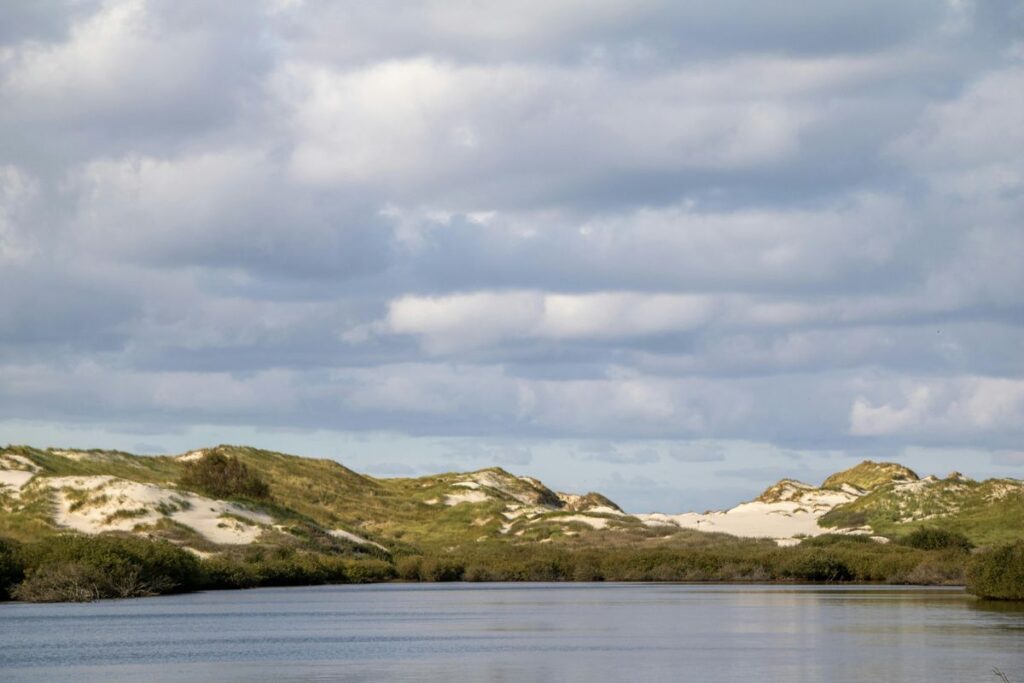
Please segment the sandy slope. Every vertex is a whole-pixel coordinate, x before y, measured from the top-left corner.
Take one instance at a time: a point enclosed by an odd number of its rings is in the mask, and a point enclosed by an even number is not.
[[[456,493],[444,495],[444,505],[451,506],[463,503],[478,503],[487,501],[489,497],[485,492],[476,490],[469,490],[463,493]]]
[[[609,520],[603,517],[598,517],[579,514],[568,516],[560,516],[549,520],[561,523],[576,522],[586,524],[595,529],[603,529],[608,526]]]
[[[338,538],[342,538],[363,545],[371,545],[386,551],[389,549],[377,543],[369,540],[351,532],[341,529],[336,529],[328,532],[331,535]]]
[[[114,530],[131,531],[137,526],[156,523],[164,517],[191,528],[211,542],[219,544],[248,544],[256,540],[263,531],[262,527],[274,522],[270,515],[246,509],[230,502],[211,499],[195,494],[150,484],[145,484],[108,476],[47,477],[43,482],[56,492],[57,508],[55,519],[58,525],[91,534]]]
[[[14,496],[18,495],[23,487],[34,477],[39,468],[30,459],[14,454],[0,455],[0,489],[9,487],[14,490]]]
[[[774,502],[755,501],[741,504],[729,510],[704,513],[688,513],[672,515],[658,513],[635,515],[647,525],[671,525],[703,531],[725,533],[741,537],[774,539],[779,545],[791,545],[801,536],[815,536],[835,531],[818,526],[818,519],[837,505],[851,501],[858,496],[848,491],[826,491],[803,485],[807,488],[793,487],[790,500],[781,500]]]

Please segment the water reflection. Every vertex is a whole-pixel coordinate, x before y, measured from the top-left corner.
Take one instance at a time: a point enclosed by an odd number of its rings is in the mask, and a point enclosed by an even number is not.
[[[1024,606],[978,601],[956,589],[616,584],[452,584],[321,587],[224,592],[83,605],[0,605],[0,679],[15,681],[58,680],[95,681],[512,680],[619,681],[952,681],[991,680],[991,668],[1000,667],[1015,680],[1024,681]]]

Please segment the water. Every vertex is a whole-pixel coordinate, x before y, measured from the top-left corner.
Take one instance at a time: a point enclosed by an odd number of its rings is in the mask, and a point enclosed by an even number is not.
[[[995,681],[992,668],[999,667],[1014,681],[1024,683],[1024,607],[986,606],[958,590],[861,587],[718,586],[666,584],[393,584],[218,592],[88,604],[0,604],[0,681],[428,681],[637,681],[764,682]]]

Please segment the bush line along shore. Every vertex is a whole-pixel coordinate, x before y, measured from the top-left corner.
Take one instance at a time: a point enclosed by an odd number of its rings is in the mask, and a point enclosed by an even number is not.
[[[690,550],[572,550],[540,547],[531,552],[482,552],[441,556],[404,555],[391,559],[353,558],[282,549],[253,548],[239,558],[201,558],[170,543],[112,534],[97,536],[63,535],[40,543],[19,544],[0,540],[0,596],[27,601],[85,601],[107,598],[124,598],[213,589],[403,581],[606,581],[852,583],[947,585],[966,582],[969,591],[983,598],[1024,600],[1024,541],[972,554],[962,537],[925,529],[897,544],[881,545],[844,536],[822,536],[790,548],[773,548],[764,544]]]

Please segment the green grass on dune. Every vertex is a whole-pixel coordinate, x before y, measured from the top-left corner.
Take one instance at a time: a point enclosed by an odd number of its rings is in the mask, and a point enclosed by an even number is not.
[[[822,526],[840,528],[870,525],[875,533],[888,536],[897,536],[924,526],[931,526],[962,534],[979,546],[1000,543],[1024,538],[1024,488],[1019,487],[1017,482],[1006,480],[990,480],[983,482],[959,479],[945,479],[911,494],[899,492],[894,486],[884,486],[850,503],[838,507],[827,513],[820,521]]]
[[[825,479],[821,488],[832,489],[840,489],[844,484],[863,490],[871,490],[898,480],[918,480],[918,475],[910,469],[896,463],[888,462],[877,462],[866,460],[851,468],[834,474]]]

